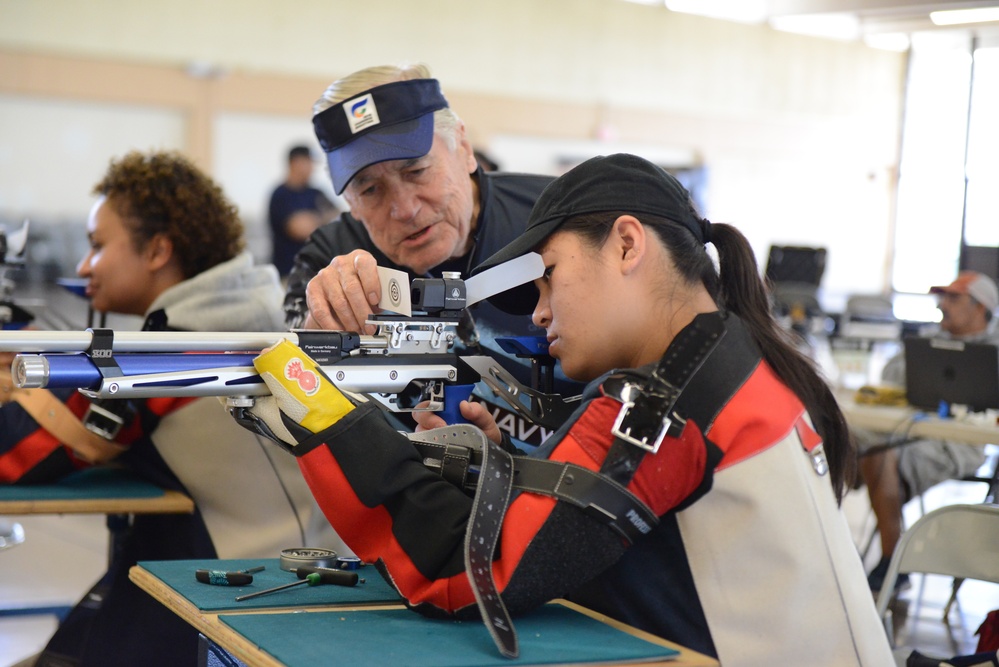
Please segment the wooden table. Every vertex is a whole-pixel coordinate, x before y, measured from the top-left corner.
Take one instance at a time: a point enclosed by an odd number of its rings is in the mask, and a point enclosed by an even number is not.
[[[304,615],[322,612],[355,612],[362,613],[375,610],[405,610],[402,604],[374,604],[361,606],[348,604],[299,608],[286,607],[250,608],[241,611],[203,612],[186,597],[140,564],[130,569],[129,576],[133,582],[190,624],[206,637],[234,657],[250,667],[293,667],[279,661],[264,651],[255,643],[220,620],[220,615],[243,614],[295,614],[282,619],[304,619]],[[679,651],[671,660],[640,663],[646,665],[698,667],[717,667],[719,663],[713,659],[595,613],[566,601],[558,601],[551,604],[560,604],[646,641]],[[377,638],[367,637],[357,637],[358,641],[377,647]],[[484,642],[491,646],[486,628],[480,627]],[[375,572],[368,569],[365,576],[380,576]],[[601,665],[622,664],[602,662]],[[405,611],[416,618],[415,612]]]
[[[26,499],[22,498],[0,499],[0,515],[63,514],[95,514],[118,515],[153,514],[191,514],[194,510],[194,504],[191,498],[177,491],[164,490],[162,496],[137,498],[96,496],[88,498],[63,499],[41,498]]]
[[[107,525],[111,535],[109,555],[113,554],[132,516],[139,514],[190,514],[194,512],[194,501],[181,492],[162,489],[124,470],[95,468],[70,475],[64,482],[37,486],[0,486],[0,515],[7,516],[42,514],[103,514],[107,516]]]
[[[109,536],[107,557],[109,565],[118,550],[134,515],[141,514],[191,514],[194,510],[194,501],[181,492],[161,489],[124,471],[92,469],[83,473],[75,473],[67,479],[67,483],[33,486],[0,486],[0,516],[56,514],[105,514]],[[0,616],[54,614],[61,619],[71,610],[69,605],[0,605]]]

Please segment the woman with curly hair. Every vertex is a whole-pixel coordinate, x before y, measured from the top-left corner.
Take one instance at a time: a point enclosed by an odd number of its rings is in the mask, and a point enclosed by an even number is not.
[[[273,284],[270,267],[253,267],[252,257],[244,251],[243,228],[235,206],[226,199],[221,189],[182,155],[169,153],[144,154],[135,151],[112,163],[94,191],[98,196],[87,223],[90,250],[77,267],[80,276],[89,280],[87,292],[96,311],[146,316],[168,309],[170,329],[205,329],[201,311],[207,300],[231,310],[236,303],[248,312],[238,318],[227,312],[215,325],[228,329],[273,329],[278,323],[272,318]],[[246,308],[245,298],[252,295],[257,307]],[[238,287],[241,295],[237,300],[225,294]],[[196,304],[185,303],[187,295],[199,294]],[[165,327],[147,322],[146,329]]]
[[[142,560],[272,557],[290,545],[343,548],[316,505],[293,460],[273,454],[256,436],[233,423],[215,398],[156,398],[139,401],[102,400],[100,408],[118,415],[124,423],[116,436],[95,446],[105,454],[89,460],[40,426],[28,409],[15,400],[0,408],[0,483],[42,483],[111,458],[161,487],[183,491],[196,502],[194,515],[137,515],[105,576],[63,622],[35,665],[186,665],[197,652],[197,631],[128,581],[128,568]],[[243,228],[236,208],[217,185],[182,155],[166,152],[132,152],[113,162],[94,190],[98,196],[86,224],[90,248],[78,266],[78,275],[89,280],[86,292],[96,311],[145,316],[144,330],[283,331],[282,289],[274,266],[256,266],[244,247]],[[74,390],[52,391],[83,421],[92,401]]]

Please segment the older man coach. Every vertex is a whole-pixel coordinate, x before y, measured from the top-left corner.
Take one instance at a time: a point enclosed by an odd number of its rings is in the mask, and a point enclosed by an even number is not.
[[[371,67],[333,82],[314,106],[313,125],[326,156],[335,192],[345,198],[351,211],[316,231],[297,256],[289,279],[285,308],[289,325],[373,333],[374,328],[364,322],[379,302],[380,288],[376,265],[405,271],[412,277],[440,277],[443,271],[455,271],[467,278],[473,267],[521,234],[535,200],[552,178],[547,176],[481,171],[461,120],[449,107],[438,82],[424,65],[405,67]],[[483,301],[470,307],[475,332],[465,340],[477,339],[483,348],[524,384],[530,383],[529,363],[500,350],[495,337],[543,335],[526,316],[510,315]],[[482,397],[506,433],[527,444],[540,443],[548,433],[506,410],[485,393]],[[556,388],[566,395],[580,393],[578,385],[559,377]]]

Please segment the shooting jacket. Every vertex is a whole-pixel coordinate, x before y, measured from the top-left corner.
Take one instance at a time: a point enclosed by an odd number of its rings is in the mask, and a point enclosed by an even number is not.
[[[458,271],[464,279],[470,276],[472,268],[501,249],[523,232],[534,202],[552,178],[548,176],[508,173],[484,172],[480,170],[473,175],[479,185],[480,211],[475,230],[473,249],[465,256],[444,262],[424,277],[441,277],[442,271]],[[362,223],[346,212],[333,222],[318,229],[297,256],[289,279],[284,304],[288,324],[299,327],[308,311],[305,298],[307,283],[335,257],[359,248],[370,252],[380,266],[407,272],[411,278],[420,277],[411,270],[393,262],[374,246]],[[495,342],[496,337],[523,336],[544,336],[544,331],[531,323],[529,316],[508,314],[484,300],[470,307],[484,352],[495,359],[524,385],[531,385],[530,362],[503,351]],[[503,405],[483,385],[475,392],[493,407],[499,407],[502,415],[497,420],[502,428],[514,438],[536,446],[550,433],[504,410]],[[559,370],[556,374],[556,391],[565,397],[581,394],[583,384],[566,379]]]
[[[203,398],[155,398],[135,402],[135,418],[121,430],[116,440],[124,449],[116,460],[155,484],[189,494],[197,504],[194,515],[136,515],[121,554],[115,558],[102,584],[109,586],[94,629],[89,631],[71,623],[57,633],[51,645],[84,658],[83,665],[186,665],[197,652],[197,632],[127,580],[128,567],[141,560],[237,558],[274,558],[284,549],[303,545],[346,550],[320,513],[293,460],[236,424],[215,397]],[[273,267],[256,266],[247,252],[166,290],[149,309],[146,330],[163,329],[164,319],[170,329],[213,331],[283,331],[280,282]],[[0,407],[0,481],[7,484],[50,483],[71,472],[90,466],[36,423],[16,402]],[[82,418],[90,401],[74,390],[55,390],[74,414]]]
[[[492,569],[500,595],[514,617],[553,598],[568,597],[642,629],[719,658],[723,665],[887,665],[893,661],[853,542],[825,471],[821,444],[799,399],[775,377],[738,318],[724,317],[724,335],[682,392],[675,412],[687,420],[679,436],[667,436],[656,453],[643,456],[627,488],[660,518],[656,526],[629,547],[618,532],[577,506],[540,493],[515,490],[503,519]],[[463,559],[463,544],[473,500],[426,467],[410,440],[389,428],[376,410],[362,405],[325,431],[294,448],[305,477],[336,530],[364,560],[375,562],[415,610],[431,615],[476,616],[478,611]],[[650,367],[608,375],[591,383],[576,414],[533,455],[601,471],[614,442],[611,427],[622,408],[616,389],[622,381],[648,378]]]

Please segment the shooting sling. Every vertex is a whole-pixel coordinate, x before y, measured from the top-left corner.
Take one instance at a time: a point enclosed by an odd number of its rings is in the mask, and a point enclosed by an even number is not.
[[[496,588],[492,570],[493,556],[512,491],[519,490],[549,495],[572,504],[617,531],[629,543],[652,530],[659,517],[626,488],[646,455],[657,452],[666,435],[679,438],[687,420],[675,411],[684,389],[727,332],[722,313],[702,314],[678,334],[654,370],[646,378],[631,373],[611,376],[604,383],[606,394],[622,402],[622,408],[612,430],[615,439],[599,473],[571,463],[513,455],[486,439],[480,431],[453,426],[409,435],[429,468],[438,470],[441,476],[467,492],[474,489],[474,499],[465,539],[465,566],[482,618],[500,652],[507,657],[518,657],[518,642],[511,618]],[[736,387],[726,380],[717,391],[730,397]]]
[[[87,428],[68,406],[46,389],[22,389],[15,386],[9,372],[0,370],[0,403],[15,401],[43,428],[63,444],[73,450],[77,457],[91,463],[100,464],[112,459],[126,449]]]

